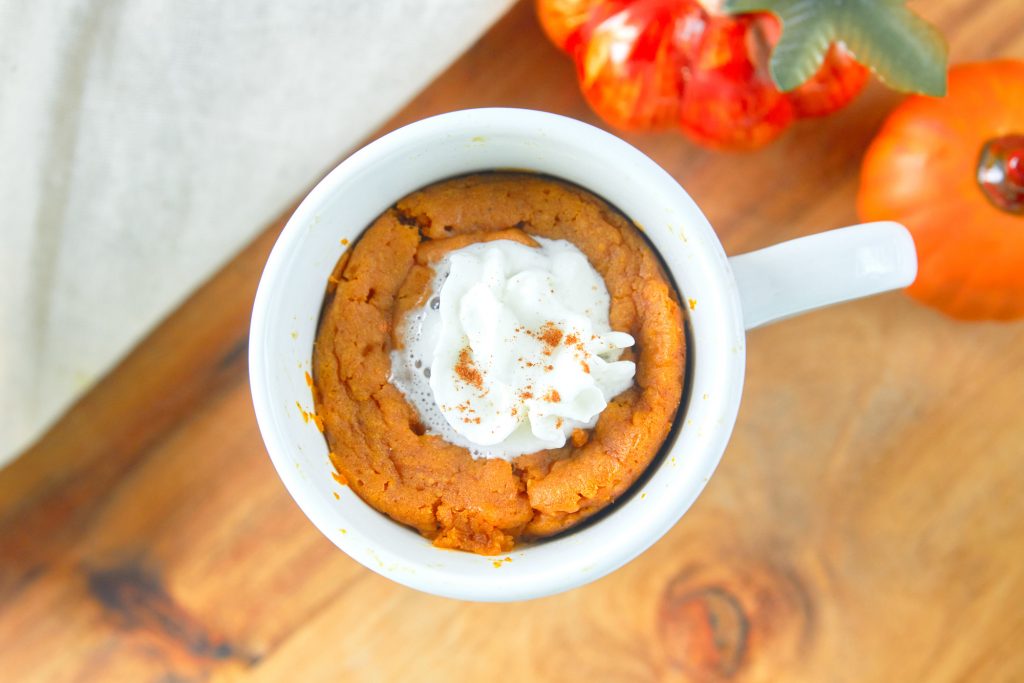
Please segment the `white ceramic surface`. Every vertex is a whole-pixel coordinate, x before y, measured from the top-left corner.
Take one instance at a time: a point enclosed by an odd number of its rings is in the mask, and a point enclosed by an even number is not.
[[[896,224],[861,226],[793,241],[734,259],[735,274],[711,226],[686,192],[666,172],[638,150],[607,132],[568,118],[541,112],[511,109],[478,109],[450,113],[414,123],[383,137],[352,155],[317,185],[289,220],[272,252],[259,285],[252,317],[249,356],[251,389],[260,430],[277,471],[300,508],[327,537],[361,564],[402,584],[431,593],[468,600],[513,601],[556,593],[591,582],[628,562],[659,539],[689,508],[715,469],[731,433],[739,405],[745,365],[745,328],[815,307],[910,284],[917,269],[913,245],[906,230]],[[409,192],[453,175],[504,168],[533,170],[572,181],[608,200],[641,226],[665,260],[684,298],[696,301],[690,320],[691,386],[674,443],[637,492],[596,523],[561,537],[516,549],[496,568],[493,558],[434,548],[428,541],[367,506],[350,489],[335,483],[323,436],[300,413],[314,408],[303,374],[310,369],[312,344],[327,278],[343,251],[380,213]]]

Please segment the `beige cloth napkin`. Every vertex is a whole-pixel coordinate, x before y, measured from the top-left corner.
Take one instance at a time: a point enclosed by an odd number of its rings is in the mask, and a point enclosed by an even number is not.
[[[323,172],[453,60],[510,6],[510,0],[0,0],[0,375],[0,466],[20,452],[155,325]]]

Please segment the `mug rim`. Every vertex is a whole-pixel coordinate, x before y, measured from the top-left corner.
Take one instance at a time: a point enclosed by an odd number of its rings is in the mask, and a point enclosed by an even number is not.
[[[524,109],[490,108],[449,112],[411,123],[371,142],[340,163],[311,190],[286,223],[273,248],[259,282],[250,327],[249,354],[250,383],[258,425],[271,460],[290,495],[315,526],[345,552],[370,569],[407,586],[430,593],[456,598],[489,601],[527,599],[559,592],[591,582],[627,563],[656,542],[681,518],[704,487],[718,463],[734,427],[742,389],[745,361],[744,333],[738,291],[721,243],[699,208],[675,179],[639,150],[610,133],[580,121],[555,114]],[[715,356],[723,390],[706,407],[715,421],[695,470],[703,479],[691,482],[690,491],[678,500],[663,495],[660,506],[651,506],[643,529],[632,538],[620,539],[595,552],[568,559],[561,567],[502,576],[500,581],[472,581],[442,569],[419,566],[416,572],[401,571],[401,562],[385,562],[388,552],[373,552],[374,539],[359,539],[369,545],[361,550],[353,541],[357,534],[344,541],[332,532],[344,510],[327,511],[309,493],[309,485],[297,472],[289,455],[294,450],[284,439],[267,379],[269,362],[266,335],[271,299],[282,281],[287,279],[295,265],[292,259],[303,230],[329,201],[342,192],[348,179],[392,158],[404,148],[431,137],[462,139],[487,129],[539,140],[561,136],[580,138],[579,151],[594,158],[615,159],[671,196],[690,219],[685,228],[704,239],[699,255],[712,265],[708,285],[718,291],[718,309],[706,313],[700,332],[716,328],[705,343],[734,343],[730,354],[713,349],[695,355],[688,365],[695,374]],[[670,259],[664,230],[641,226],[675,282],[681,264]],[[619,203],[571,178],[566,178],[620,208]],[[611,504],[618,509],[637,504],[637,495]],[[688,418],[689,408],[682,402],[675,421],[680,422]],[[667,455],[659,462],[652,462],[648,467],[659,471],[669,461]],[[593,526],[600,527],[606,520],[600,519]],[[432,183],[450,176],[439,175]],[[559,537],[545,543],[559,543]],[[360,235],[369,223],[358,229]]]

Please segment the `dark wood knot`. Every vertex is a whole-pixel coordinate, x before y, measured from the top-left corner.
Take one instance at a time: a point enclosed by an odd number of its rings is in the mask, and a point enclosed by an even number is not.
[[[661,638],[671,662],[685,671],[701,678],[729,678],[738,671],[746,651],[749,622],[737,598],[722,587],[710,586],[694,589],[685,581],[676,580],[669,585],[661,604],[659,620]]]
[[[691,566],[677,573],[666,587],[659,606],[658,631],[667,663],[697,681],[731,681],[756,662],[757,671],[784,670],[806,652],[811,643],[815,616],[809,592],[798,574],[791,568],[750,562],[738,565]]]
[[[227,660],[238,660],[247,665],[255,663],[258,658],[242,651],[225,638],[211,631],[198,619],[187,611],[169,595],[156,574],[146,571],[134,562],[106,568],[86,570],[87,585],[90,593],[104,609],[114,626],[122,631],[146,642],[149,647],[162,651],[168,660],[176,663],[186,670],[205,667],[203,663]]]

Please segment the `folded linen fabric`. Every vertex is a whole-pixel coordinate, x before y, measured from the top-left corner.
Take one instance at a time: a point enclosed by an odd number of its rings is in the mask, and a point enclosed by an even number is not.
[[[511,0],[298,0],[286,3],[269,0],[112,0],[60,0],[44,3],[0,0],[0,159],[0,274],[0,466],[20,452],[155,325],[335,162],[468,47],[511,4]]]

